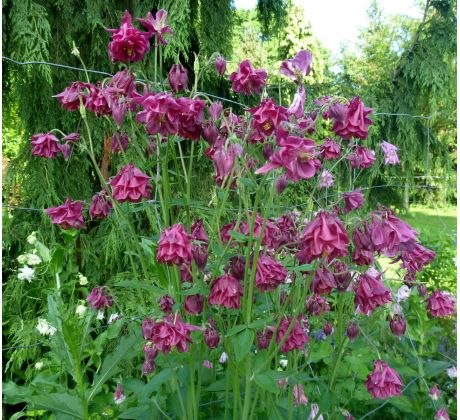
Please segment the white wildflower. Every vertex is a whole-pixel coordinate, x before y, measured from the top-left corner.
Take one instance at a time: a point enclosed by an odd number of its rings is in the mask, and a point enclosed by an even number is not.
[[[87,309],[87,307],[85,305],[81,304],[76,307],[76,314],[77,314],[79,318],[83,317]]]
[[[104,318],[104,312],[103,310],[99,310],[97,314],[97,315],[96,319],[99,320],[103,320]]]
[[[404,285],[398,289],[397,294],[397,300],[398,302],[402,302],[408,299],[410,295],[411,291],[411,289],[406,285]]]
[[[19,264],[25,264],[27,261],[27,256],[28,255],[25,254],[21,255],[17,257],[17,262],[18,260]]]
[[[28,254],[26,255],[27,259],[27,264],[32,266],[40,264],[42,262],[39,256],[35,254]]]
[[[27,238],[27,242],[32,245],[34,245],[37,241],[36,232],[32,232]]]
[[[34,277],[35,273],[34,269],[31,268],[27,266],[25,266],[19,269],[18,278],[20,280],[27,280],[29,283]]]
[[[86,276],[85,276],[80,273],[78,275],[78,280],[80,284],[80,285],[84,286],[88,284],[88,280]]]
[[[452,379],[457,377],[457,370],[455,366],[452,367],[447,369],[446,372],[448,376]]]
[[[56,333],[56,328],[50,325],[47,320],[40,318],[38,320],[38,324],[36,328],[42,336],[43,335],[48,335],[52,336]]]
[[[279,363],[282,368],[286,368],[288,364],[288,360],[286,358],[282,358]]]
[[[120,319],[120,315],[117,313],[113,313],[115,314],[111,314],[108,321],[108,324],[111,324],[117,320]]]
[[[223,352],[220,357],[219,359],[219,363],[224,364],[228,360],[228,356],[226,352]]]
[[[43,368],[44,364],[42,361],[38,361],[40,362],[36,362],[35,365],[35,369],[37,370],[41,370]]]

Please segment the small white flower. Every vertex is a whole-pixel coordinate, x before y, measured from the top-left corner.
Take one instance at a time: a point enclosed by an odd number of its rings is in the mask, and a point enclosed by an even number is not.
[[[281,359],[279,363],[282,368],[286,368],[288,364],[288,360],[284,358],[282,359]]]
[[[24,254],[22,255],[21,255],[17,257],[17,261],[21,264],[25,264],[27,261],[27,256],[28,255]]]
[[[42,262],[39,256],[35,254],[28,254],[26,255],[27,259],[27,264],[32,266],[40,264]]]
[[[76,309],[76,313],[80,318],[83,317],[87,309],[87,307],[85,305],[81,304],[79,305],[78,305]]]
[[[27,280],[29,283],[34,277],[35,273],[34,269],[31,268],[27,266],[25,266],[19,269],[18,278],[20,280]]]
[[[97,314],[96,320],[97,319],[98,320],[103,320],[104,318],[104,314],[103,310],[99,310]]]
[[[457,377],[457,370],[455,366],[452,367],[447,369],[446,372],[448,376],[452,379]]]
[[[34,232],[30,234],[27,238],[27,242],[32,245],[36,243],[37,241],[36,233]]]
[[[219,363],[224,364],[228,360],[228,356],[226,352],[223,352],[220,357],[219,359]]]
[[[84,286],[88,284],[88,280],[86,276],[83,276],[80,272],[78,275],[78,280],[80,284],[80,285]]]
[[[40,361],[35,364],[35,369],[37,370],[41,370],[43,368],[44,364],[42,361]]]
[[[117,320],[120,319],[120,315],[117,313],[113,313],[115,314],[111,314],[108,321],[108,324],[111,324]]]
[[[38,324],[36,328],[42,336],[43,335],[48,335],[52,336],[56,333],[56,328],[50,325],[47,320],[40,318],[38,320]]]
[[[290,274],[288,272],[288,275],[286,277],[285,283],[288,284],[292,283],[292,279]]]
[[[406,285],[404,285],[398,289],[397,294],[397,300],[398,302],[402,302],[408,299],[411,293],[411,289]]]

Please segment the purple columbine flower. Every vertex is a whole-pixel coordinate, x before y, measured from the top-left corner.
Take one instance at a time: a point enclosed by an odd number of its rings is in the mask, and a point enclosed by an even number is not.
[[[324,170],[319,176],[319,180],[318,187],[321,188],[329,188],[333,186],[334,184],[334,177],[330,171],[326,170]]]
[[[381,142],[381,147],[384,154],[384,162],[385,164],[396,165],[400,164],[400,161],[397,152],[399,148],[392,144],[386,141]]]

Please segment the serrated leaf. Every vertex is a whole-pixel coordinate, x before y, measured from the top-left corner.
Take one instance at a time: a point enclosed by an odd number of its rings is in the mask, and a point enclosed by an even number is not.
[[[117,373],[119,365],[121,361],[135,355],[134,346],[138,338],[133,334],[126,336],[121,339],[119,344],[113,351],[113,352],[106,356],[103,362],[100,370],[95,376],[91,390],[88,397],[88,401],[91,401],[94,396],[99,392],[103,384],[110,378]]]
[[[83,419],[83,407],[79,398],[75,396],[63,393],[56,393],[54,394],[43,394],[31,397],[29,401],[32,406],[36,408],[40,408],[55,413],[63,414],[75,419]]]

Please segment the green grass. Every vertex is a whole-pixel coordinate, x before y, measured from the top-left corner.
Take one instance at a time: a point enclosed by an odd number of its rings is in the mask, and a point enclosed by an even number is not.
[[[439,237],[450,238],[455,242],[457,229],[457,211],[456,207],[452,207],[431,208],[418,205],[411,207],[408,213],[402,213],[397,216],[408,223],[420,233],[422,245],[425,237],[430,239]],[[391,264],[389,258],[381,257],[377,259],[385,273],[385,279],[391,283],[394,288],[400,287],[401,283],[395,281],[400,279],[398,272],[399,264]],[[452,265],[455,263],[452,260]]]

